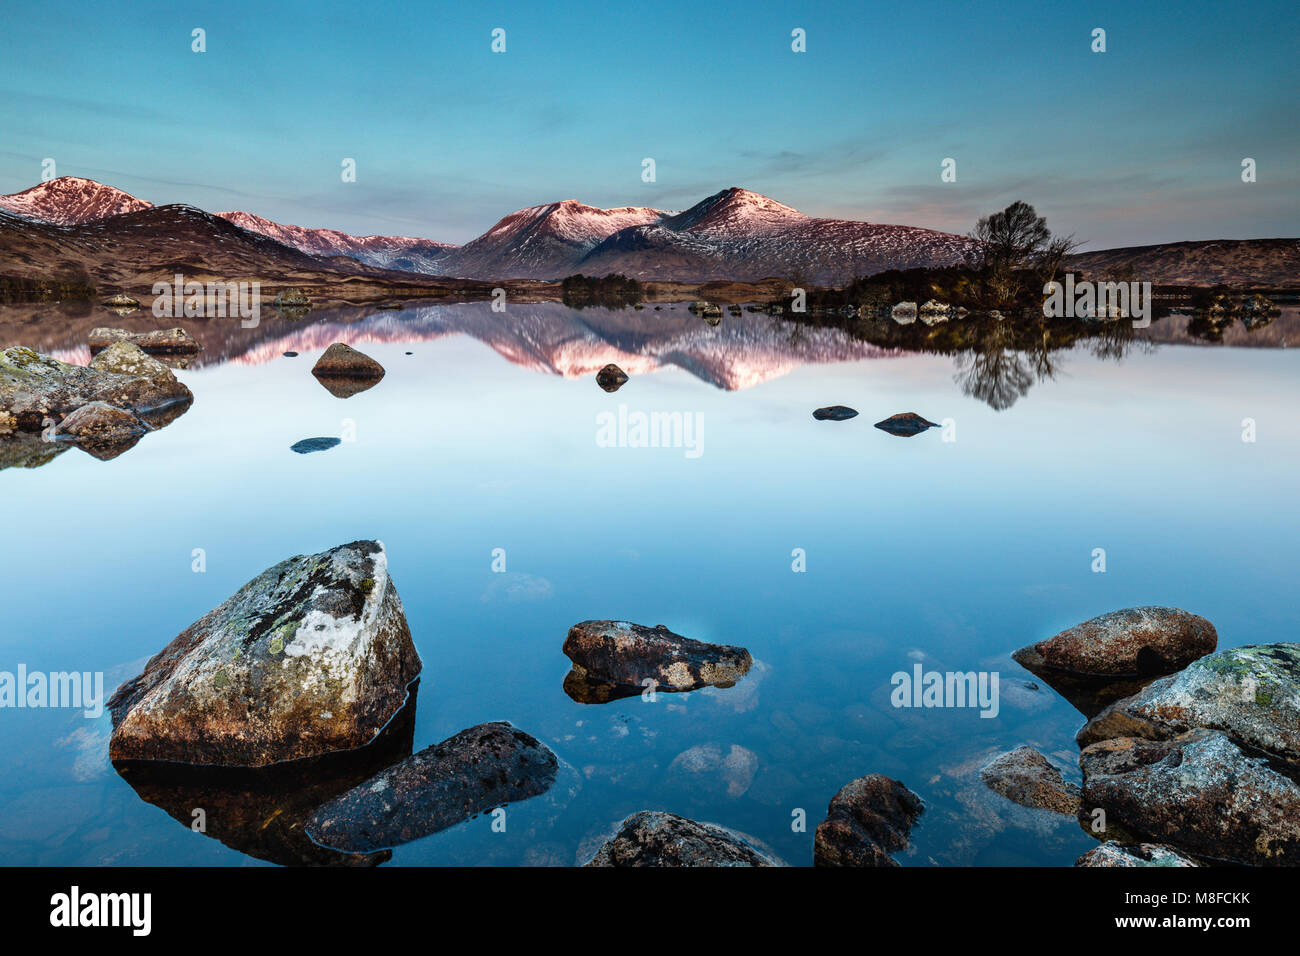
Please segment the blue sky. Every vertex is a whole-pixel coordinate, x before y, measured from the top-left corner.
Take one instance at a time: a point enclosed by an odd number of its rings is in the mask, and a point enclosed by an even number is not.
[[[607,4],[166,3],[6,5],[0,16],[0,193],[38,183],[42,158],[54,157],[59,174],[93,177],[155,202],[188,202],[214,211],[239,208],[293,224],[466,241],[515,208],[571,197],[600,206],[635,204],[681,209],[728,185],[748,187],[811,213],[968,232],[977,216],[1023,198],[1089,248],[1189,239],[1300,235],[1299,27],[1293,3],[928,3],[703,4],[664,1],[622,8]],[[1240,182],[1242,157],[1258,161],[1258,183]],[[1090,52],[1092,28],[1107,29],[1107,53]],[[944,157],[957,160],[957,183],[939,181]],[[357,159],[357,182],[340,181],[342,158]],[[190,52],[194,27],[206,29],[207,53]],[[807,30],[807,53],[790,51],[794,27]],[[489,49],[494,27],[507,30],[504,55]],[[656,159],[657,182],[640,179],[644,157]]]

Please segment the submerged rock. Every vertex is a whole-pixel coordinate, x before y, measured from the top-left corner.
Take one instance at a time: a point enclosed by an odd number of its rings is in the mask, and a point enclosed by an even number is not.
[[[813,411],[813,416],[815,420],[824,420],[841,421],[851,419],[859,414],[856,410],[846,406],[838,405],[819,408]]]
[[[0,352],[0,434],[13,430],[35,432],[45,429],[47,417],[57,422],[76,409],[94,402],[102,402],[128,411],[151,424],[156,424],[150,416],[170,409],[186,409],[193,400],[192,392],[177,380],[171,370],[128,343],[118,343],[96,356],[89,367],[70,365],[23,347],[11,347]]]
[[[880,422],[875,423],[875,427],[899,437],[911,437],[933,427],[942,427],[936,423],[931,422],[916,414],[910,412],[896,414]]]
[[[387,556],[379,541],[357,541],[319,554],[290,558],[263,572],[217,608],[193,624],[148,662],[142,675],[122,685],[109,701],[114,723],[109,755],[114,759],[144,759],[233,766],[258,766],[360,747],[371,741],[402,706],[421,667],[387,563]]]
[[[1262,758],[1249,756],[1220,731],[1197,729],[1164,741],[1121,738],[1099,742],[1084,749],[1080,757],[1084,777],[1083,804],[1085,811],[1104,810],[1108,829],[1113,825],[1144,840],[1169,844],[1199,857],[1252,865],[1300,865],[1300,784],[1272,767]]]
[[[1118,678],[1168,673],[1184,667],[1216,649],[1217,631],[1208,620],[1180,609],[1150,606],[1125,609],[1101,615],[1012,654],[1013,659],[1032,672],[1060,670],[1082,675]]]
[[[757,756],[746,748],[733,744],[726,750],[715,742],[693,747],[679,754],[671,763],[668,769],[668,776],[690,782],[692,791],[712,792],[732,798],[743,796],[753,783],[759,764]]]
[[[889,855],[908,846],[910,830],[924,809],[921,799],[901,783],[883,775],[871,774],[852,781],[839,790],[829,803],[828,815],[816,829],[814,848],[814,863],[818,866],[865,867],[894,867],[900,865]]]
[[[1166,739],[1196,728],[1218,729],[1240,744],[1300,767],[1300,643],[1279,643],[1227,649],[1198,659],[1178,674],[1156,680],[1132,697],[1116,702],[1088,722],[1076,735],[1081,748],[1102,740],[1124,737]]]
[[[305,454],[332,449],[342,443],[340,438],[334,437],[315,437],[301,440],[289,447],[294,453]]]
[[[1078,867],[1197,867],[1197,863],[1168,846],[1145,843],[1133,845],[1125,845],[1115,841],[1109,841],[1081,855],[1074,865]]]
[[[1078,816],[1081,792],[1079,787],[1064,780],[1060,771],[1039,752],[1029,746],[1020,746],[1009,752],[998,755],[981,769],[981,778],[990,789],[1022,806],[1047,810],[1072,816]]]
[[[343,343],[336,342],[330,345],[321,356],[312,370],[312,374],[319,378],[368,379],[379,380],[386,374],[383,366],[375,360]]]
[[[576,624],[569,630],[563,649],[580,679],[640,689],[652,686],[655,690],[669,692],[689,691],[704,686],[731,686],[748,672],[753,662],[748,650],[740,647],[701,642],[675,634],[662,625],[651,628],[625,621],[595,620]]]
[[[596,379],[598,386],[606,392],[615,392],[629,380],[627,375],[617,364],[609,363],[597,372]]]
[[[99,327],[91,330],[88,337],[88,344],[92,354],[104,350],[117,342],[125,342],[135,345],[147,353],[172,354],[193,354],[202,350],[202,346],[182,328],[176,328],[136,333],[124,329]]]
[[[489,722],[472,727],[403,760],[320,807],[304,824],[308,835],[322,845],[349,852],[369,852],[406,843],[440,831],[490,809],[531,798],[547,791],[556,780],[560,763],[553,752],[530,735],[506,722]]]
[[[586,866],[595,867],[707,867],[740,866],[767,867],[784,865],[778,858],[753,844],[740,834],[714,824],[697,822],[671,813],[655,811],[641,811],[622,820],[616,834],[603,844]]]

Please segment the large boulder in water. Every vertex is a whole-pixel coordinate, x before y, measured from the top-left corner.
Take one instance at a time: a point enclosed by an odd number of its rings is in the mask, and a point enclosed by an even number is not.
[[[1111,678],[1165,674],[1177,670],[1214,651],[1217,644],[1217,631],[1205,618],[1177,608],[1148,606],[1124,609],[1101,615],[1013,653],[1012,658],[1032,672],[1063,671],[1080,675]]]
[[[740,834],[714,824],[698,822],[668,812],[642,811],[623,819],[616,834],[603,844],[586,867],[765,867],[784,865],[778,858],[755,845]]]
[[[482,812],[542,794],[556,781],[559,765],[556,755],[533,737],[505,722],[490,722],[472,727],[401,761],[320,807],[305,823],[306,832],[319,844],[343,851],[367,853],[405,843],[442,830]]]
[[[672,632],[662,625],[648,627],[625,621],[594,620],[577,623],[569,630],[563,649],[579,678],[630,688],[648,687],[667,692],[687,691],[706,686],[731,686],[748,672],[753,662],[750,653],[742,647],[707,643],[687,638]]]
[[[1249,865],[1300,866],[1300,784],[1259,757],[1250,756],[1219,731],[1200,729],[1163,741],[1121,738],[1095,743],[1082,751],[1083,803],[1086,812],[1104,811],[1107,828],[1115,827],[1142,840],[1168,844],[1198,857]]]
[[[827,817],[816,829],[814,848],[815,866],[836,867],[895,867],[899,865],[889,854],[908,847],[910,830],[923,810],[922,799],[899,782],[881,774],[871,774],[852,781],[841,788],[830,802]]]
[[[1266,753],[1290,764],[1300,767],[1300,643],[1279,643],[1227,649],[1201,658],[1177,674],[1156,680],[1135,695],[1111,705],[1087,723],[1076,735],[1081,748],[1102,740],[1123,737],[1166,739],[1196,728],[1217,729],[1253,751]]]
[[[51,418],[56,424],[73,411],[93,402],[101,402],[126,410],[147,421],[154,415],[177,406],[188,406],[193,400],[192,394],[167,367],[146,355],[136,346],[123,342],[115,345],[96,356],[89,367],[70,365],[23,347],[13,347],[0,351],[0,434],[11,431],[40,432]]]
[[[343,343],[332,343],[321,356],[311,371],[318,378],[379,379],[386,375],[382,365],[367,355]]]
[[[360,747],[370,742],[402,707],[421,666],[380,542],[360,540],[316,555],[293,557],[263,572],[217,608],[198,620],[149,661],[141,675],[121,686],[109,701],[115,725],[110,743],[110,758],[160,760],[231,766],[258,766]]]

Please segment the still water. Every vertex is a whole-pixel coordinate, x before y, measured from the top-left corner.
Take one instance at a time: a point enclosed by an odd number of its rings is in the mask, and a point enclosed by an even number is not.
[[[837,788],[874,771],[900,779],[927,802],[903,865],[1068,865],[1095,842],[1073,819],[1017,807],[984,789],[977,769],[996,752],[1030,743],[1077,781],[1079,711],[1009,659],[1009,652],[1107,610],[1149,603],[1187,608],[1217,625],[1221,646],[1296,639],[1298,528],[1294,478],[1300,459],[1300,355],[1274,327],[1263,347],[1194,344],[1168,332],[1173,316],[1120,358],[1098,357],[1086,343],[1053,354],[1054,376],[1000,390],[972,385],[970,357],[905,351],[747,313],[711,328],[678,307],[657,312],[518,305],[504,316],[476,304],[268,319],[251,331],[223,319],[186,323],[207,349],[180,377],[196,395],[191,410],[110,462],[71,449],[40,468],[0,470],[4,507],[0,671],[104,671],[106,693],[195,620],[276,561],[365,537],[382,540],[424,666],[410,736],[416,750],[484,721],[506,719],[548,744],[573,771],[567,791],[511,806],[505,834],[485,815],[394,850],[386,865],[464,863],[571,865],[586,860],[623,815],[655,808],[721,824],[760,839],[790,864],[811,864],[813,832]],[[282,804],[251,787],[238,806],[202,787],[149,802],[107,762],[108,720],[66,710],[0,709],[0,863],[265,865],[259,833]],[[736,687],[583,705],[564,693],[568,626],[592,618],[626,619],[749,649],[757,664]],[[996,717],[970,709],[895,709],[891,676],[919,664],[930,670],[998,672],[1001,694]],[[153,317],[32,310],[36,319],[5,339],[86,363],[85,330],[97,324],[152,328]],[[610,446],[597,440],[599,414],[681,412],[698,425],[697,449]],[[330,342],[348,341],[388,369],[379,385],[344,400],[331,395],[309,372]],[[871,423],[909,410],[948,427],[898,439]],[[631,380],[613,395],[595,386],[595,371],[615,361]],[[813,421],[812,409],[840,403],[862,413],[848,422]],[[289,446],[312,437],[344,437],[326,451],[297,455]],[[209,833],[191,830],[191,809],[207,808]],[[493,572],[493,549],[504,549],[506,572]]]

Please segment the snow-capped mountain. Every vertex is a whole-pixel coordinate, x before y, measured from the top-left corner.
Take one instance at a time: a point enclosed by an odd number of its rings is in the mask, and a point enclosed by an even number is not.
[[[966,260],[977,244],[972,239],[922,228],[809,217],[793,208],[747,190],[733,187],[707,198],[688,210],[651,225],[630,228],[611,235],[575,264],[574,270],[594,275],[620,273],[642,279],[689,281],[727,280],[750,281],[770,277],[799,277],[814,284],[833,284],[893,268],[932,267],[958,264]]]
[[[121,190],[82,177],[64,176],[47,181],[17,193],[0,196],[0,208],[18,215],[60,225],[78,224],[119,214],[151,208],[153,204],[136,198]]]
[[[574,200],[567,200],[522,209],[503,218],[484,234],[449,253],[439,266],[443,273],[461,277],[480,276],[496,279],[523,278],[551,279],[562,278],[575,272],[574,266],[605,239],[623,230],[657,222],[668,215],[660,210],[643,207],[626,207],[607,209],[589,206]]]
[[[441,273],[438,263],[454,245],[421,238],[377,235],[360,237],[330,229],[311,228],[282,224],[244,211],[228,211],[215,214],[242,228],[274,239],[284,244],[310,254],[322,256],[347,256],[376,267],[426,273]]]

